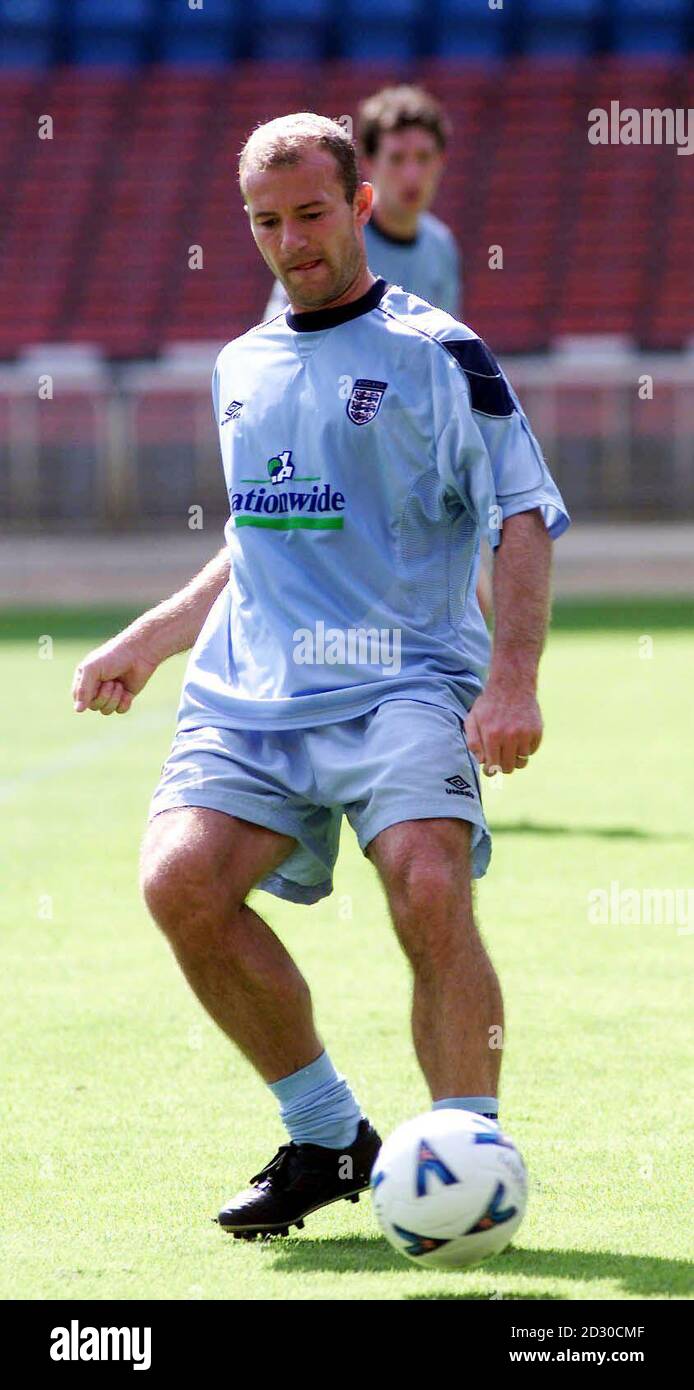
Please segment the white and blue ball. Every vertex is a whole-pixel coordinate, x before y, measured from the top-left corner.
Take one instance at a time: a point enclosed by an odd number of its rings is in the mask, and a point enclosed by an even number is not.
[[[442,1109],[422,1114],[398,1127],[382,1146],[371,1174],[373,1205],[384,1236],[397,1251],[420,1266],[463,1268],[498,1254],[509,1243],[523,1219],[527,1203],[527,1176],[524,1163],[512,1140],[494,1122],[462,1109]]]

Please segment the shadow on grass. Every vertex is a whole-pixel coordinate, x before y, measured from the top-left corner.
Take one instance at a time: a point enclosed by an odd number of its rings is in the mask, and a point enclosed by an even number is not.
[[[692,837],[685,834],[670,834],[651,831],[631,826],[585,826],[565,824],[543,824],[527,820],[512,823],[496,824],[491,820],[491,828],[494,836],[510,835],[564,836],[607,839],[628,839],[648,841],[687,841]]]
[[[692,1266],[684,1260],[622,1254],[614,1251],[536,1250],[513,1246],[484,1265],[470,1268],[469,1275],[473,1279],[478,1272],[506,1279],[516,1276],[539,1279],[552,1283],[560,1279],[565,1287],[561,1290],[508,1292],[506,1287],[501,1291],[504,1299],[542,1300],[573,1299],[573,1284],[607,1280],[614,1281],[625,1295],[659,1298],[684,1298],[693,1292]],[[345,1238],[312,1240],[302,1237],[268,1241],[264,1249],[279,1272],[369,1273],[404,1272],[404,1261],[379,1237],[350,1236]],[[448,1298],[489,1301],[492,1295],[476,1291],[467,1292],[458,1285],[450,1293],[408,1292],[406,1297],[429,1299]],[[450,1279],[466,1278],[465,1272],[448,1271]],[[430,1273],[445,1275],[446,1271],[434,1270]]]

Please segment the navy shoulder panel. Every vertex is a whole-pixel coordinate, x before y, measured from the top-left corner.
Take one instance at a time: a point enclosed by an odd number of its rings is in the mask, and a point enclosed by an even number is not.
[[[496,360],[487,346],[481,339],[453,340],[440,339],[441,343],[460,365],[466,375],[471,395],[471,405],[473,410],[492,417],[510,417],[514,411],[514,403]]]

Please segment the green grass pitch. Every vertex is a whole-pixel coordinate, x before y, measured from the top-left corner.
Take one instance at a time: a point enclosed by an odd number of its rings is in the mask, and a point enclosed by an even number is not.
[[[326,1300],[688,1298],[688,1225],[687,982],[694,923],[591,923],[587,895],[596,890],[693,887],[691,830],[694,744],[691,696],[691,614],[682,603],[561,606],[543,667],[544,746],[528,770],[487,791],[486,806],[495,834],[492,868],[478,890],[478,916],[504,986],[507,1016],[501,1119],[527,1159],[531,1185],[529,1211],[511,1249],[478,1271],[431,1273],[400,1260],[379,1236],[368,1197],[315,1214],[300,1235],[266,1244],[233,1242],[209,1218],[284,1139],[272,1097],[200,1009],[138,897],[135,867],[148,801],[172,736],[183,658],[160,670],[127,717],[73,716],[68,693],[76,660],[131,615],[79,613],[2,614],[2,970],[3,1018],[2,1297],[20,1299]],[[310,980],[323,1039],[382,1134],[428,1105],[408,1032],[409,984],[374,873],[345,825],[334,896],[307,910],[256,893],[255,904],[288,943]]]

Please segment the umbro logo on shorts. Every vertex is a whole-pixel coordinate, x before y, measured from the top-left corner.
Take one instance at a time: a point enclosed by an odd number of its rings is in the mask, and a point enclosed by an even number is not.
[[[475,794],[469,782],[464,779],[461,775],[458,774],[446,779],[446,794],[457,794],[474,799]]]

